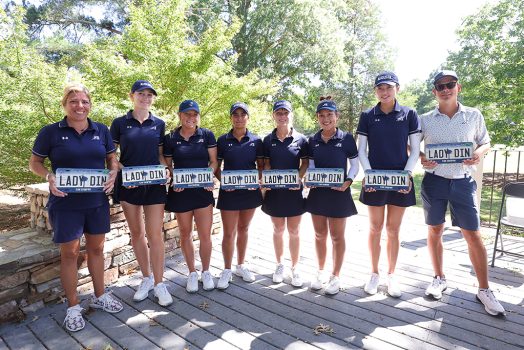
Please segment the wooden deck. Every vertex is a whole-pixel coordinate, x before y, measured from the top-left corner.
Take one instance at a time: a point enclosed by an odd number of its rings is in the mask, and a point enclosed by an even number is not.
[[[308,290],[309,282],[297,290],[288,284],[272,284],[271,277],[274,267],[271,222],[263,213],[258,212],[252,226],[248,251],[249,264],[257,274],[257,280],[249,285],[237,277],[227,290],[187,294],[184,287],[187,269],[180,255],[168,260],[165,277],[176,302],[167,308],[160,307],[152,297],[136,304],[131,299],[139,280],[137,273],[111,287],[113,293],[125,303],[124,311],[112,315],[101,311],[89,311],[86,316],[87,325],[83,331],[70,334],[61,327],[65,312],[65,304],[49,306],[32,314],[22,323],[0,326],[0,349],[212,349],[340,349],[355,348],[380,349],[524,349],[524,264],[516,258],[504,257],[497,260],[497,267],[490,269],[490,285],[508,312],[504,319],[487,315],[475,298],[476,280],[468,258],[466,245],[459,232],[451,228],[445,232],[445,268],[449,287],[440,301],[429,300],[423,292],[432,278],[432,271],[426,247],[426,229],[420,209],[410,208],[404,221],[397,274],[403,288],[403,296],[398,299],[387,297],[383,286],[377,295],[369,296],[361,289],[369,274],[369,259],[367,249],[367,209],[359,207],[361,214],[349,219],[346,236],[347,250],[342,277],[344,290],[331,298]],[[316,273],[316,264],[310,216],[304,215],[302,227],[301,271],[306,281]],[[215,237],[211,272],[217,277],[223,265],[220,247],[220,237]],[[324,333],[315,334],[314,329],[322,325],[327,326]],[[485,231],[488,242],[492,231]],[[489,257],[491,244],[487,242]]]

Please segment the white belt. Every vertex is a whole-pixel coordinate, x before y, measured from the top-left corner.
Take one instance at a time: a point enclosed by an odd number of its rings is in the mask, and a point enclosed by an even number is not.
[[[461,175],[445,176],[436,174],[433,172],[426,171],[426,172],[431,174],[434,175],[448,179],[463,179],[471,176],[467,173],[459,174]]]

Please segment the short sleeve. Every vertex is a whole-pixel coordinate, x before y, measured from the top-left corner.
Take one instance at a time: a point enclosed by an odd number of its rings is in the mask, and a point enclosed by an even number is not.
[[[306,137],[302,136],[299,142],[300,144],[299,154],[298,154],[300,158],[308,158],[308,143]]]
[[[52,139],[50,130],[50,126],[44,126],[40,131],[35,140],[32,152],[34,155],[45,158],[48,157],[51,150],[51,145]]]
[[[211,130],[207,129],[206,128],[205,135],[205,136],[207,148],[212,148],[217,147],[217,141],[214,134]]]
[[[368,123],[368,114],[364,112],[362,112],[360,117],[356,133],[359,134],[366,136],[368,136]]]
[[[420,131],[420,119],[416,111],[412,110],[410,110],[408,115],[409,127],[409,134],[419,133]]]
[[[225,138],[223,134],[222,136],[219,137],[217,141],[217,159],[219,160],[223,160],[224,158],[224,142]]]
[[[171,142],[172,134],[173,133],[169,133],[169,134],[164,135],[163,140],[163,155],[166,157],[172,157],[173,155],[173,143]]]
[[[164,144],[165,128],[165,123],[163,120],[160,125],[159,132],[159,146],[162,146]]]
[[[478,145],[483,145],[489,143],[491,140],[488,133],[484,118],[481,112],[477,110],[478,116],[477,131],[475,141]]]
[[[115,152],[116,148],[109,130],[106,125],[102,124],[99,124],[100,132],[102,134],[105,141],[106,154],[109,154]]]
[[[119,144],[120,142],[120,135],[119,118],[113,120],[111,125],[110,127],[110,131],[111,137],[113,141],[115,144]]]
[[[313,142],[313,138],[311,136],[308,140],[308,142],[306,144],[306,155],[308,158],[313,159],[313,145],[312,147]]]
[[[358,152],[355,140],[354,139],[352,134],[348,132],[345,136],[344,139],[344,143],[346,151],[347,158],[352,159],[358,157]]]
[[[263,139],[263,154],[264,158],[270,158],[270,149],[271,143],[270,138],[270,134]]]

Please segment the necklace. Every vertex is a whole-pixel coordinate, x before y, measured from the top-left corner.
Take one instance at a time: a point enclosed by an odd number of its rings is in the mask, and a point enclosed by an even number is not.
[[[333,131],[331,135],[329,136],[324,135],[324,131],[321,132],[321,135],[322,139],[330,140],[328,139],[330,139],[335,135],[336,131],[337,130]]]

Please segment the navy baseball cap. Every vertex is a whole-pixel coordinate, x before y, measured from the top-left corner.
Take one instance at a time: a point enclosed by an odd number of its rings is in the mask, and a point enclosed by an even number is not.
[[[399,85],[399,81],[398,78],[395,73],[394,73],[390,71],[385,71],[378,74],[375,79],[375,87],[381,84],[395,85]]]
[[[181,113],[181,112],[196,111],[197,113],[201,113],[200,112],[199,106],[197,102],[193,100],[185,100],[179,105],[179,109],[178,112]]]
[[[236,102],[231,106],[230,111],[230,115],[232,115],[236,110],[240,108],[243,109],[249,116],[249,111],[248,107],[245,103],[241,102]]]
[[[273,112],[279,109],[284,109],[290,112],[292,112],[292,107],[290,102],[286,100],[279,100],[275,102],[273,106]]]
[[[331,100],[323,100],[318,104],[316,109],[316,113],[318,113],[322,110],[336,111],[338,110],[335,102]]]
[[[141,91],[146,89],[150,89],[156,97],[157,95],[157,93],[150,82],[145,80],[137,80],[132,86],[131,93],[138,92],[136,91]]]
[[[458,76],[456,72],[451,70],[441,70],[435,75],[433,80],[433,84],[436,84],[438,81],[446,76],[450,76],[454,78],[458,81]]]

